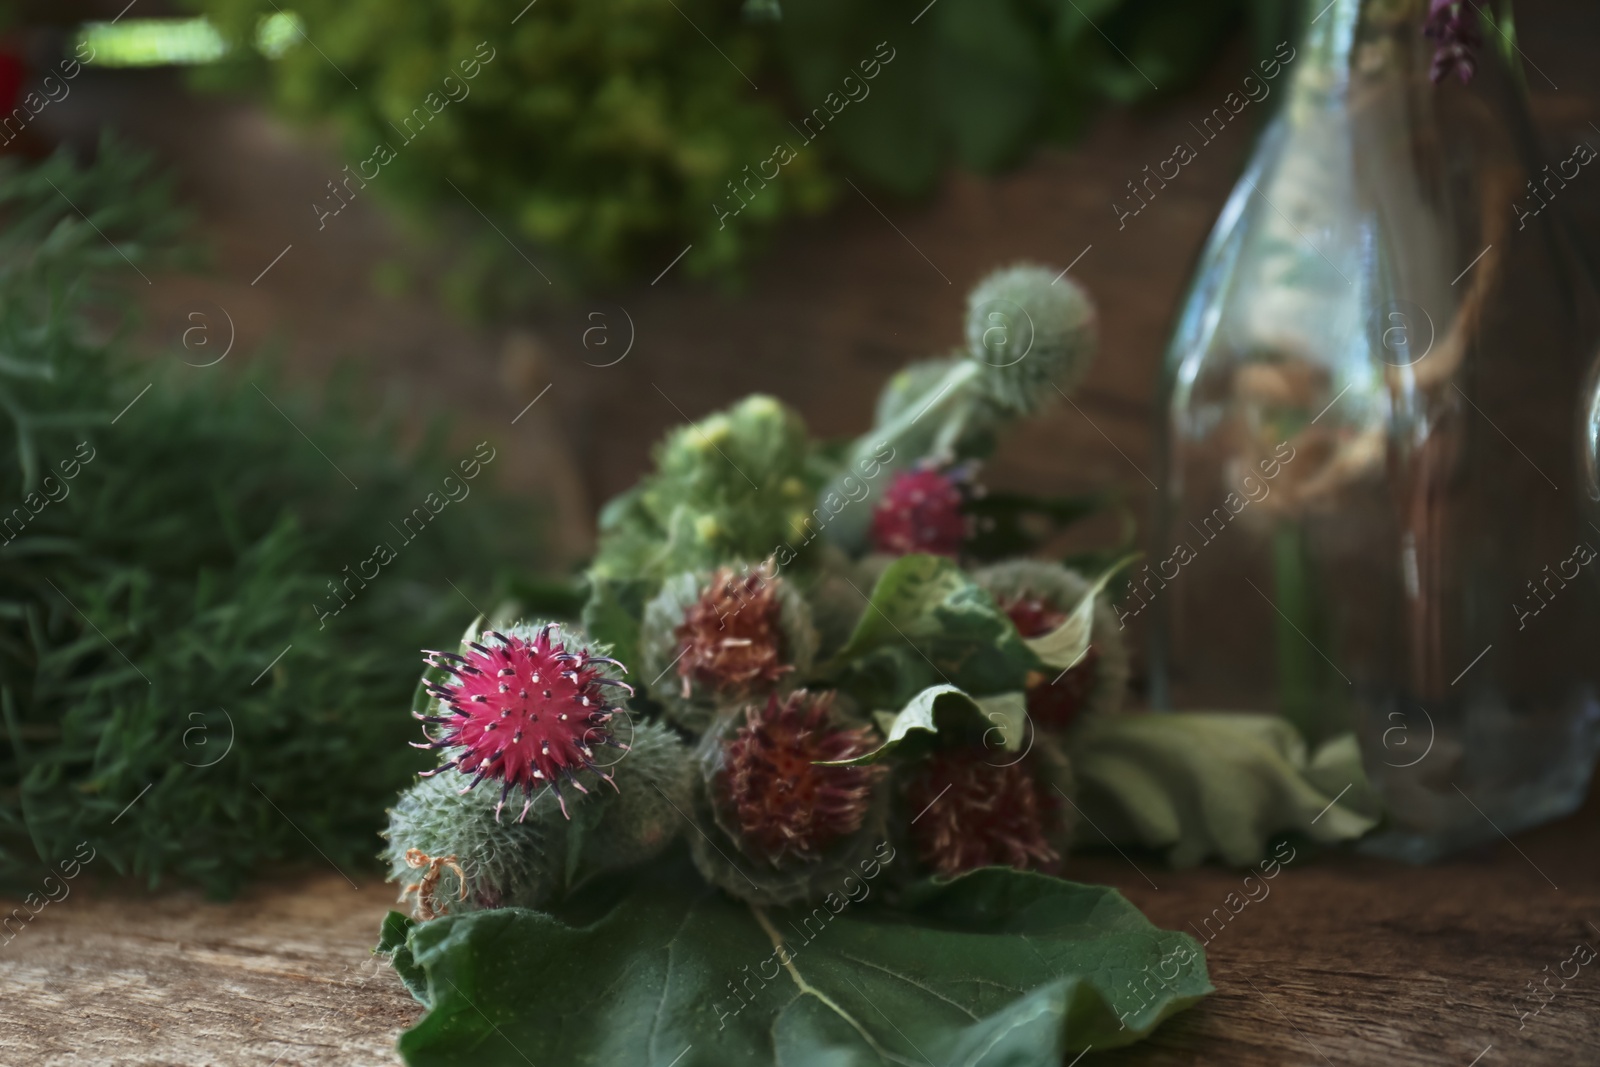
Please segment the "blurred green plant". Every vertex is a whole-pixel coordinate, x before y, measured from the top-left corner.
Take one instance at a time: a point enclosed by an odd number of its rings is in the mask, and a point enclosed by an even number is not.
[[[270,63],[246,45],[278,7],[270,0],[188,0],[211,16],[234,47],[228,62],[199,75],[210,84],[269,83],[284,109],[307,120],[334,120],[352,159],[367,159],[378,141],[394,145],[396,157],[374,184],[432,218],[441,204],[497,220],[510,236],[560,257],[563,280],[580,285],[651,276],[689,244],[682,266],[690,275],[727,275],[784,219],[822,211],[851,174],[899,195],[924,194],[953,163],[985,173],[1015,164],[1042,140],[1070,140],[1103,101],[1132,103],[1182,88],[1213,57],[1244,14],[1250,15],[1259,41],[1275,41],[1285,13],[1265,0],[891,0],[868,6],[839,0],[794,0],[753,11],[734,0],[543,0],[526,8],[485,0],[430,0],[398,6],[377,0],[297,0],[306,40]],[[489,232],[447,281],[458,301],[479,306],[521,298],[546,285],[499,236]],[[423,102],[482,42],[495,54],[458,100],[449,100],[412,144],[396,132]],[[750,182],[770,159],[782,170]],[[793,155],[773,160],[780,144]]]
[[[0,604],[0,881],[14,884],[88,840],[100,871],[196,880],[218,895],[277,861],[370,865],[385,804],[427,760],[406,745],[416,649],[452,639],[473,611],[444,579],[487,592],[489,559],[510,559],[508,537],[528,524],[478,482],[478,498],[431,525],[323,627],[312,606],[327,601],[328,587],[390,535],[389,522],[422,502],[448,471],[437,426],[414,448],[401,444],[398,420],[366,418],[339,383],[315,406],[256,367],[239,377],[170,360],[168,368],[132,359],[127,334],[135,309],[108,281],[145,289],[129,266],[150,270],[183,224],[146,161],[107,143],[84,170],[60,155],[32,169],[0,171]],[[317,443],[308,446],[285,416]]]

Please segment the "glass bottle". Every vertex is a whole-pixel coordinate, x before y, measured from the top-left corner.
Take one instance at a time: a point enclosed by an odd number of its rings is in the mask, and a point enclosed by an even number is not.
[[[1516,64],[1507,61],[1498,27],[1487,24],[1474,81],[1430,83],[1423,0],[1313,0],[1303,8],[1301,39],[1272,85],[1264,62],[1251,75],[1281,98],[1204,249],[1166,356],[1158,420],[1162,474],[1151,555],[1135,573],[1124,615],[1146,626],[1154,707],[1276,711],[1295,721],[1312,745],[1353,728],[1388,821],[1367,847],[1420,861],[1555,817],[1582,802],[1599,739],[1600,531],[1583,512],[1578,407],[1596,334],[1594,293],[1557,218],[1567,186],[1600,181],[1592,150],[1576,145],[1541,166]]]

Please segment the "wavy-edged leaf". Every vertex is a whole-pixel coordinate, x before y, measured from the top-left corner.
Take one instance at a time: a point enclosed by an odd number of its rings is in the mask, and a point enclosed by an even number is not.
[[[1263,859],[1271,837],[1294,830],[1324,844],[1357,838],[1377,824],[1368,806],[1371,791],[1344,738],[1333,739],[1311,760],[1295,727],[1280,717],[1262,714],[1186,712],[1116,716],[1085,724],[1070,737],[1070,754],[1081,786],[1078,801],[1088,823],[1112,841],[1166,849],[1173,866],[1188,866],[1214,855],[1241,867]]]
[[[412,996],[422,1004],[427,1005],[427,975],[417,964],[407,943],[408,936],[417,923],[400,912],[391,910],[385,917],[381,928],[379,944],[374,949],[375,953],[389,955],[391,964]]]
[[[715,1067],[731,1064],[958,1065],[973,1067],[1057,1067],[1075,1049],[1125,1046],[1212,991],[1199,944],[1185,934],[1156,929],[1116,891],[996,867],[912,887],[894,913],[879,910],[872,878],[852,879],[859,904],[839,894],[813,909],[754,911],[699,883],[689,871],[671,865],[659,868],[596,918],[570,924],[548,914],[516,908],[445,917],[414,927],[406,943],[426,978],[429,1013],[400,1039],[399,1049],[410,1067],[511,1063]]]
[[[917,692],[937,684],[953,685],[971,694],[986,695],[1021,689],[1029,669],[1038,669],[1040,663],[991,596],[951,560],[938,556],[915,554],[896,559],[881,575],[855,630],[835,660],[847,666],[842,686],[852,689],[872,707],[896,707],[908,703]]]
[[[1305,770],[1306,780],[1328,795],[1341,794],[1340,806],[1377,820],[1383,813],[1382,800],[1365,775],[1359,742],[1353,731],[1335,736],[1316,748]]]
[[[922,690],[898,713],[876,712],[886,739],[878,748],[850,760],[819,762],[823,766],[857,766],[877,763],[905,747],[921,751],[937,734],[959,731],[981,736],[982,743],[996,741],[1005,752],[1021,749],[1027,729],[1026,695],[1021,691],[976,698],[951,685],[938,685]]]
[[[1047,666],[1056,670],[1066,670],[1076,665],[1088,651],[1093,627],[1095,603],[1107,584],[1116,573],[1137,558],[1137,554],[1130,554],[1105,569],[1092,583],[1087,591],[1068,614],[1066,619],[1054,629],[1037,637],[1024,639],[1024,644]]]

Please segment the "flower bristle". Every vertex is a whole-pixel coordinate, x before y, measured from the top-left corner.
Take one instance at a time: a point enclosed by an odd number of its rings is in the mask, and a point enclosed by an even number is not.
[[[926,553],[956,558],[972,532],[972,519],[964,512],[969,490],[958,473],[928,465],[896,473],[873,512],[871,532],[875,550],[892,555]]]
[[[566,814],[562,783],[588,793],[576,774],[590,771],[609,783],[612,778],[594,763],[594,749],[600,746],[625,747],[613,738],[608,724],[620,710],[606,686],[633,692],[626,683],[603,675],[607,667],[626,670],[613,659],[593,655],[581,647],[570,648],[553,636],[554,625],[545,625],[531,639],[491,632],[482,635],[499,646],[470,642],[463,653],[427,652],[427,663],[454,676],[453,685],[427,684],[427,691],[439,701],[440,716],[422,716],[427,745],[453,753],[453,758],[432,774],[452,769],[474,776],[463,792],[490,778],[503,783],[495,817],[515,787],[529,795],[517,819],[525,818],[533,797],[545,785],[552,789]],[[428,733],[428,724],[443,727],[437,735]]]
[[[880,766],[841,767],[817,766],[817,762],[838,761],[861,756],[874,746],[870,727],[836,727],[834,722],[832,693],[810,693],[802,688],[781,700],[773,693],[764,706],[747,706],[743,722],[723,744],[723,761],[716,778],[717,799],[737,827],[745,853],[778,867],[787,861],[808,862],[834,842],[860,829],[869,809],[873,790],[885,772]]]
[[[693,686],[703,686],[722,696],[743,697],[773,686],[794,667],[787,662],[788,651],[781,623],[781,609],[775,581],[754,573],[741,577],[730,567],[716,569],[697,601],[690,606],[675,634],[683,650],[677,664],[683,697],[689,698]]]
[[[1068,728],[1089,704],[1098,680],[1099,649],[1092,642],[1082,658],[1069,669],[1056,675],[1030,672],[1026,689],[1027,712],[1035,725],[1046,729],[1059,730]],[[1030,592],[1002,604],[1003,609],[1023,638],[1034,638],[1049,633],[1066,621],[1067,613],[1042,596]]]
[[[910,826],[911,839],[920,864],[948,877],[984,866],[1005,866],[1021,869],[1053,870],[1061,859],[1048,837],[1057,816],[1055,802],[1038,784],[1026,757],[1001,766],[989,761],[997,754],[980,747],[953,747],[933,752],[914,770],[904,789],[905,810],[914,813]]]

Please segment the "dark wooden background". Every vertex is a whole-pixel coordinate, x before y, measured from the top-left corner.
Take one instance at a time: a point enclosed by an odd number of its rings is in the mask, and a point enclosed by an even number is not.
[[[1217,57],[1205,78],[1182,95],[1134,110],[1110,110],[1070,149],[1048,148],[1006,175],[987,179],[954,172],[928,200],[908,203],[871,191],[872,203],[847,188],[833,213],[778,232],[737,293],[688,282],[676,268],[659,280],[541,306],[492,324],[468,324],[441,308],[425,280],[403,295],[379,296],[372,279],[385,263],[423,280],[439,271],[440,250],[414,242],[375,196],[358,199],[321,233],[310,206],[342,165],[331,132],[287,127],[248,102],[192,95],[170,71],[84,75],[69,99],[43,113],[53,135],[91,144],[104,124],[155,150],[178,174],[181,201],[197,214],[196,234],[213,254],[205,273],[155,278],[144,333],[157,358],[196,359],[179,342],[198,311],[222,333],[220,308],[238,327],[234,355],[209,373],[226,373],[269,348],[283,352],[296,375],[315,381],[340,361],[354,362],[374,395],[396,398],[420,420],[446,411],[464,442],[491,438],[511,459],[497,470],[513,487],[540,493],[550,507],[541,563],[556,567],[581,561],[590,549],[595,508],[647,469],[649,448],[668,428],[761,390],[796,406],[817,435],[847,436],[865,429],[878,388],[899,366],[958,345],[966,290],[990,269],[1022,258],[1065,267],[1095,296],[1102,326],[1101,351],[1074,409],[1063,404],[1011,436],[984,475],[990,485],[1046,492],[1120,488],[1141,513],[1153,488],[1152,402],[1162,348],[1200,246],[1250,147],[1261,108],[1228,127],[1142,213],[1119,224],[1111,204],[1145,165],[1161,160],[1239,81],[1254,59],[1242,35]],[[1534,117],[1550,160],[1565,158],[1578,139],[1600,134],[1600,67],[1588,53],[1600,43],[1600,8],[1591,3],[1535,0],[1517,7]],[[1600,197],[1575,187],[1560,202],[1592,249],[1600,235]],[[463,205],[443,205],[464,235],[489,225]],[[585,349],[584,331],[604,323],[611,347]],[[608,368],[629,333],[635,340],[628,357]]]

